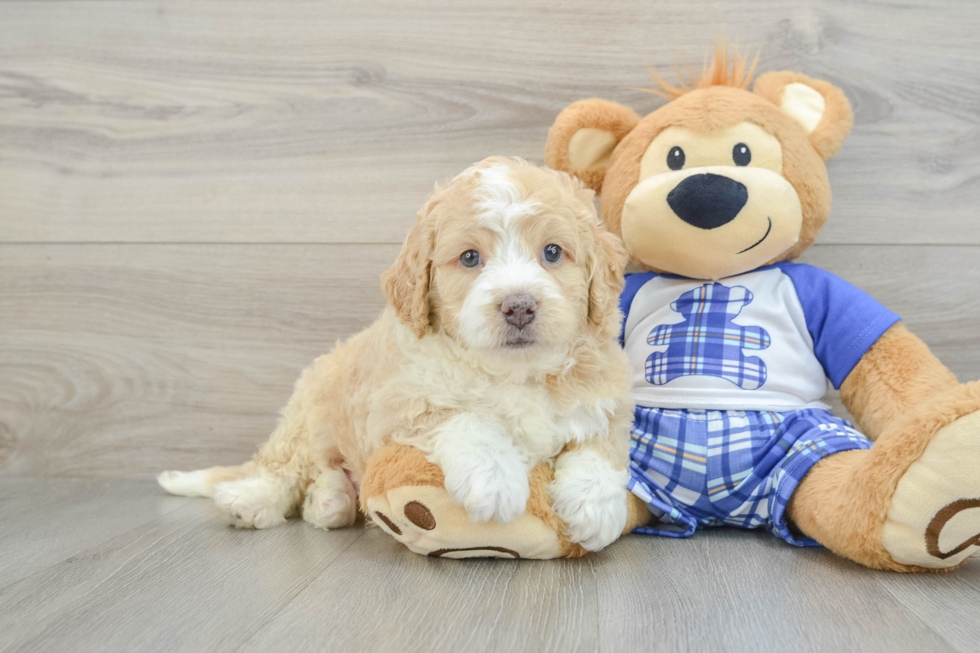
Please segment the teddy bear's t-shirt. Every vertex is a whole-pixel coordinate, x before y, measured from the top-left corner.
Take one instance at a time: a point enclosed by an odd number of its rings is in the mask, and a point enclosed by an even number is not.
[[[713,282],[652,273],[629,274],[619,303],[624,315],[621,341],[633,365],[633,396],[639,406],[667,408],[761,410],[781,411],[822,407],[828,379],[838,388],[862,356],[899,317],[862,291],[830,273],[809,265],[784,262]]]

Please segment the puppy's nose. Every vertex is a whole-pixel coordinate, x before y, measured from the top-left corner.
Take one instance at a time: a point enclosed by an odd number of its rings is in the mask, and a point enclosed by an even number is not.
[[[726,176],[708,173],[691,175],[679,183],[667,196],[667,202],[678,217],[695,227],[703,229],[714,229],[732,221],[746,204],[748,197],[747,188],[742,184]]]
[[[537,304],[533,296],[527,292],[519,292],[507,295],[501,304],[500,309],[508,323],[521,329],[534,320],[537,308]]]

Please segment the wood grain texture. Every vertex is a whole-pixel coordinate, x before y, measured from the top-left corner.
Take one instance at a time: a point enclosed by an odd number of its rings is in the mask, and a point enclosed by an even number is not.
[[[980,565],[980,560],[975,559],[967,562],[972,566],[961,569],[967,573],[955,573],[935,575],[927,579],[914,578],[910,579],[888,574],[876,576],[874,582],[889,595],[888,604],[893,599],[902,605],[905,610],[920,620],[927,623],[953,647],[959,650],[976,650],[978,637],[977,625],[980,621],[980,600],[977,595],[978,570],[972,567]]]
[[[67,479],[7,478],[0,485],[0,588],[21,579],[118,534],[136,528],[188,503],[190,499],[175,497],[162,498],[148,491],[146,482]]]
[[[660,100],[634,89],[648,84],[647,63],[669,71],[674,61],[697,61],[721,27],[747,49],[762,48],[761,71],[793,68],[841,84],[856,108],[854,135],[830,166],[836,206],[821,243],[980,243],[980,132],[976,107],[980,99],[980,5],[972,0],[929,2],[868,0],[774,1],[754,3],[624,0],[614,2],[530,0],[498,2],[235,2],[167,2],[0,2],[0,241],[191,242],[400,242],[432,184],[493,153],[540,159],[548,126],[563,106],[582,97],[604,96],[649,112]]]
[[[944,639],[942,631],[881,590],[874,573],[820,549],[797,549],[765,532],[722,529],[700,532],[688,540],[631,535],[618,542],[606,554],[595,558],[599,606],[599,640],[613,644],[607,649],[622,651],[648,650],[652,641],[657,650],[738,651],[850,651],[959,650]],[[934,577],[895,577],[896,584],[935,586]],[[964,610],[978,615],[977,596],[973,595],[963,601]],[[980,569],[971,567],[960,570],[963,579],[980,579]]]
[[[980,560],[948,575],[905,576],[870,572],[821,550],[796,550],[767,534],[717,530],[684,541],[630,536],[594,558],[542,562],[429,560],[410,553],[376,528],[323,533],[297,521],[262,533],[230,530],[207,501],[166,496],[148,477],[164,468],[189,468],[244,460],[267,435],[301,368],[336,341],[366,326],[383,307],[378,283],[432,184],[493,153],[540,159],[547,128],[565,104],[599,95],[649,112],[661,101],[634,88],[647,85],[646,63],[668,70],[674,60],[697,60],[721,27],[747,49],[762,47],[760,70],[796,69],[841,85],[855,106],[856,129],[829,169],[835,197],[833,216],[806,260],[841,275],[894,308],[963,380],[980,378],[980,46],[980,5],[972,0],[662,1],[531,0],[423,2],[0,0],[0,651],[48,650],[609,651],[761,650],[976,651],[980,613]]]
[[[1,467],[17,473],[45,472],[58,475],[145,476],[163,467],[200,466],[247,459],[268,434],[300,371],[317,356],[374,320],[384,304],[377,278],[398,253],[394,246],[135,246],[9,245],[0,247],[0,447]]]
[[[516,561],[478,560],[463,562],[446,559],[433,559],[412,554],[380,530],[373,527],[336,565],[313,581],[280,613],[253,636],[241,650],[250,651],[288,650],[293,651],[392,651],[420,652],[437,651],[595,651],[599,649],[595,573],[589,560]]]
[[[396,245],[17,245],[0,245],[0,392],[0,470],[24,475],[146,477],[166,468],[192,468],[246,460],[269,432],[301,369],[335,342],[370,324],[384,306],[377,278],[396,256]],[[980,275],[979,247],[819,246],[803,259],[821,266],[866,289],[900,315],[963,380],[980,378]]]
[[[16,496],[15,504],[0,501],[0,516],[6,529],[28,532],[42,518],[57,519],[66,530],[86,529],[107,496],[140,495],[140,501],[119,501],[113,511],[133,524],[54,553],[18,578],[0,581],[0,650],[145,651],[422,651],[513,652],[570,651],[883,651],[975,651],[980,602],[980,561],[974,560],[952,574],[904,575],[869,571],[820,549],[796,549],[766,533],[721,529],[705,531],[685,540],[630,535],[594,557],[563,561],[459,561],[415,556],[378,529],[360,526],[325,533],[297,520],[267,531],[239,531],[224,525],[208,501],[167,497],[150,482],[49,479],[35,492],[24,492],[25,480],[0,479],[0,497]],[[0,562],[21,556],[25,541],[1,537]],[[55,540],[44,536],[37,544],[50,547]]]
[[[206,500],[193,500],[146,525],[112,537],[0,590],[0,649],[16,651],[63,650],[89,651],[234,650],[366,533],[362,528],[326,533],[297,522],[290,526],[261,532],[235,530],[225,524]],[[167,500],[159,489],[144,481],[138,492],[159,502]]]

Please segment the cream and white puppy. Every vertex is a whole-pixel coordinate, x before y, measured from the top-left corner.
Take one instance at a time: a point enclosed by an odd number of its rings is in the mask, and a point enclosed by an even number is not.
[[[446,489],[474,521],[508,522],[523,514],[529,494],[528,472],[536,464],[555,459],[555,479],[549,488],[556,512],[568,525],[570,539],[594,551],[619,537],[627,519],[626,483],[632,406],[628,363],[616,340],[620,321],[618,302],[625,257],[618,239],[600,228],[590,191],[566,174],[512,159],[490,158],[461,173],[427,200],[395,264],[381,278],[389,306],[375,324],[322,357],[303,373],[274,433],[249,464],[159,475],[159,484],[174,494],[210,496],[238,527],[268,528],[297,512],[312,525],[325,528],[345,527],[355,521],[358,482],[372,453],[389,441],[415,446],[444,471]]]

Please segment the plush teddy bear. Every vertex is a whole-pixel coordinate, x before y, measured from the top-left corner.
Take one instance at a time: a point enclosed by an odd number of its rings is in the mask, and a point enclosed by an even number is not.
[[[760,75],[749,92],[752,70],[737,54],[731,66],[723,45],[702,77],[676,86],[657,80],[668,103],[644,118],[624,106],[598,98],[576,102],[561,112],[547,136],[547,164],[575,175],[601,195],[601,213],[607,229],[622,236],[634,264],[647,271],[628,276],[621,302],[625,318],[620,339],[632,361],[636,417],[633,437],[628,531],[684,537],[705,526],[765,527],[793,545],[820,545],[869,567],[908,572],[952,568],[978,549],[980,531],[980,384],[961,384],[893,314],[862,291],[819,268],[791,262],[812,244],[829,213],[831,194],[824,161],[836,154],[853,125],[851,107],[840,89],[792,71]],[[546,495],[551,469],[541,465],[533,471],[527,514],[509,524],[472,524],[442,488],[442,473],[417,451],[391,444],[372,458],[361,490],[362,508],[415,552],[454,556],[483,555],[542,558],[583,555],[584,551],[568,541]],[[861,430],[831,414],[822,400],[830,380]]]
[[[752,70],[738,53],[730,64],[723,44],[701,77],[676,86],[657,80],[668,103],[642,119],[629,108],[599,98],[576,102],[561,112],[548,134],[546,163],[576,176],[601,195],[601,214],[606,228],[622,236],[633,263],[646,272],[628,275],[621,303],[625,318],[620,339],[633,365],[633,392],[637,405],[633,434],[630,488],[655,517],[638,532],[684,537],[703,527],[723,524],[767,529],[794,545],[820,545],[869,567],[906,571],[952,568],[977,549],[980,534],[980,384],[962,384],[896,316],[865,293],[822,269],[792,262],[813,243],[830,210],[831,193],[824,161],[835,155],[852,127],[852,110],[844,94],[829,83],[789,71],[760,75],[749,92]],[[829,382],[839,390],[859,429],[832,414],[821,400]]]

